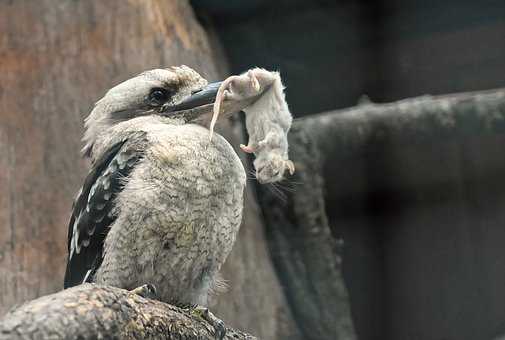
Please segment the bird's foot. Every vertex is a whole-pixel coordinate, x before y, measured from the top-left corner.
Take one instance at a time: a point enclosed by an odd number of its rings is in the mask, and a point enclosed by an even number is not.
[[[140,296],[146,298],[152,299],[156,299],[157,295],[156,287],[154,285],[150,284],[146,284],[129,291],[132,293]]]
[[[220,319],[215,316],[207,307],[197,305],[189,308],[190,313],[204,320],[210,324],[214,328],[215,332],[215,338],[218,340],[223,340],[226,334],[226,328],[224,322]]]

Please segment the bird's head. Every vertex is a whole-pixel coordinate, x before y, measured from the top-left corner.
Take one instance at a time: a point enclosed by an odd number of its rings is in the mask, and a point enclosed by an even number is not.
[[[137,117],[155,114],[166,116],[180,116],[189,121],[204,113],[210,112],[211,103],[213,103],[220,83],[210,84],[194,70],[184,65],[179,67],[172,67],[165,69],[155,69],[144,72],[111,88],[96,104],[94,108],[85,121],[85,131],[83,139],[85,145],[82,152],[89,155],[97,138],[109,128],[121,122]],[[206,110],[194,113],[195,109],[204,106],[209,106]]]

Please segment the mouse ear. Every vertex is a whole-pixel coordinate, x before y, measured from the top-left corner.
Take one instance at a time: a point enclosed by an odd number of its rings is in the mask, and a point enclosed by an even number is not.
[[[291,176],[292,175],[293,175],[295,171],[295,167],[293,162],[291,160],[287,160],[285,163],[286,167],[288,170]]]

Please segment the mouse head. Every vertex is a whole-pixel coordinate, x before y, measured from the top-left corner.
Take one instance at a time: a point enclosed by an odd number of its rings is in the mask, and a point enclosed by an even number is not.
[[[264,184],[268,183],[272,183],[280,181],[284,178],[284,174],[287,169],[291,175],[294,173],[294,165],[292,161],[284,159],[281,155],[282,154],[272,151],[259,154],[257,158],[255,159],[254,164],[256,171],[256,177],[259,183]]]

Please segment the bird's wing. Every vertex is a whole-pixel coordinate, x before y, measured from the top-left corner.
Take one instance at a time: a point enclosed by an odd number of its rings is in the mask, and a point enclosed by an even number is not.
[[[102,262],[102,250],[105,238],[117,215],[117,211],[114,207],[115,199],[124,186],[124,180],[129,175],[143,155],[143,146],[146,140],[145,132],[133,133],[119,142],[110,146],[94,163],[73,205],[73,209],[68,228],[68,259],[64,282],[65,288],[77,285],[90,280]]]

